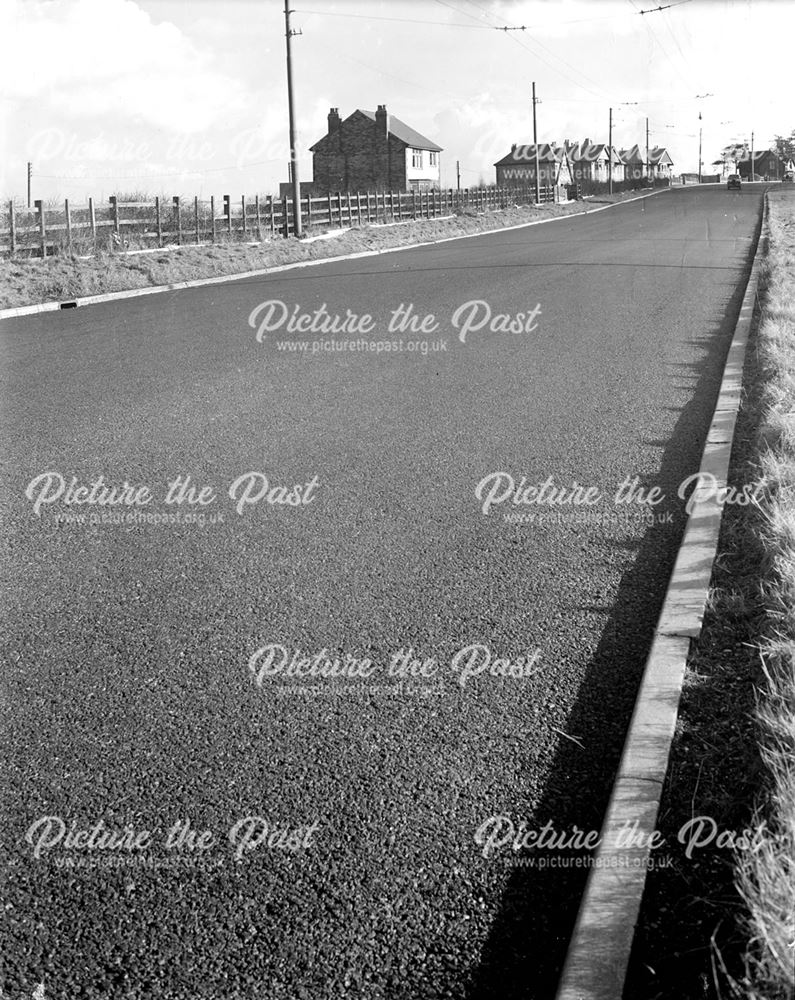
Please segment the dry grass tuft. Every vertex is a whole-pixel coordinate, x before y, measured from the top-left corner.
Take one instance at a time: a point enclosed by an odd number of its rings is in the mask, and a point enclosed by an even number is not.
[[[791,1000],[795,993],[795,226],[795,200],[771,197],[768,263],[763,273],[764,298],[758,337],[758,348],[765,382],[762,394],[763,421],[759,436],[761,476],[766,488],[760,539],[763,547],[762,578],[766,625],[760,652],[764,681],[758,696],[757,720],[761,736],[761,758],[767,774],[757,813],[757,823],[764,824],[764,834],[753,851],[739,852],[736,859],[736,884],[747,909],[743,922],[747,946],[743,981],[730,980],[734,995],[745,1000]]]

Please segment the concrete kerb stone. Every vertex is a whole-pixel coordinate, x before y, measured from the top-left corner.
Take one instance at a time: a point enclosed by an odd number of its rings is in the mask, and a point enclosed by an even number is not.
[[[290,269],[314,266],[368,257],[441,244],[452,241],[485,236],[578,217],[592,214],[670,191],[670,188],[663,188],[634,197],[592,209],[544,219],[539,219],[504,227],[394,247],[363,251],[323,258],[295,262],[233,274],[229,274],[159,285],[106,293],[55,302],[49,302],[0,310],[0,319],[17,317],[45,312],[58,311],[65,308],[78,307],[141,296],[238,281],[282,272]]]
[[[733,434],[741,399],[743,364],[753,313],[769,203],[765,196],[762,230],[723,376],[721,390],[703,452],[700,471],[703,477],[714,477],[709,486],[700,485],[690,499],[694,501],[655,632],[601,834],[601,845],[595,853],[555,1000],[621,1000],[645,882],[653,836],[678,713],[678,708],[691,644],[700,634],[720,532],[722,505],[716,494],[727,482]],[[629,853],[619,834],[629,827],[637,833],[633,853]]]

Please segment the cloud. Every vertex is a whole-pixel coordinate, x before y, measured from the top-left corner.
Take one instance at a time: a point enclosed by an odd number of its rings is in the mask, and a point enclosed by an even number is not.
[[[173,23],[157,23],[132,0],[35,0],[28,2],[12,0],[4,15],[12,24],[14,45],[7,48],[0,69],[0,87],[11,101],[35,101],[39,110],[58,118],[88,119],[111,115],[173,131],[190,132],[201,131],[247,102],[246,90],[238,80],[215,69],[210,55],[196,46]]]

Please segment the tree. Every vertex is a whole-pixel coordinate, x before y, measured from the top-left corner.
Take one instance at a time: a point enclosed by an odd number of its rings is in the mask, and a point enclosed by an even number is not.
[[[712,161],[712,165],[722,167],[724,172],[734,171],[737,167],[738,163],[748,155],[746,146],[742,143],[731,143],[723,148],[720,154],[720,158]]]
[[[788,137],[777,136],[775,137],[773,149],[784,161],[795,160],[795,130],[793,130]]]

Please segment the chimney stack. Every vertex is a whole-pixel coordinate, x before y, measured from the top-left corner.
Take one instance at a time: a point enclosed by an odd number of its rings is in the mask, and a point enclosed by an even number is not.
[[[388,138],[388,117],[387,110],[385,105],[378,105],[375,117],[376,117],[376,132],[377,136],[385,140]]]
[[[328,115],[328,133],[331,134],[339,129],[341,123],[338,108],[331,108]]]

